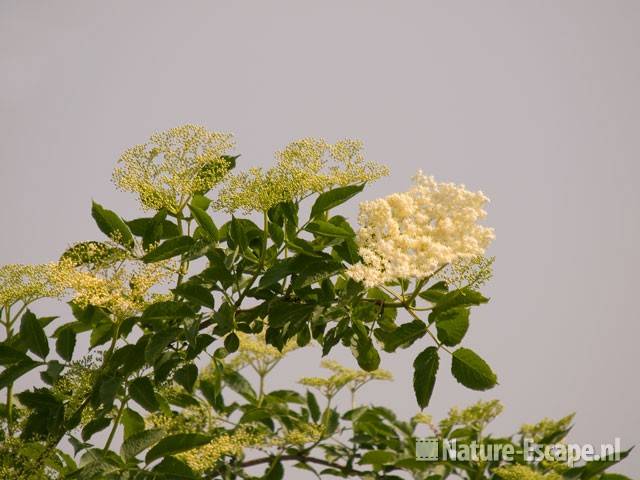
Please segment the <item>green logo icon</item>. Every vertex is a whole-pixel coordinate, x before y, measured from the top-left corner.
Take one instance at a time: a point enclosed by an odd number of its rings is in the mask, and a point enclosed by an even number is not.
[[[439,459],[438,450],[438,438],[423,438],[416,440],[416,459],[420,461],[436,461]]]

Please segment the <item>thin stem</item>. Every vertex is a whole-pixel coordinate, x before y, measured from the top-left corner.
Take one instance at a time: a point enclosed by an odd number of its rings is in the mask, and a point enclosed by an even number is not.
[[[13,432],[13,398],[12,400],[13,392],[13,382],[10,382],[7,388],[6,409],[7,407],[7,431],[9,436],[12,436]],[[5,325],[6,341],[10,340],[12,336],[12,323],[10,309],[11,308],[9,305],[5,305],[4,309],[5,311]]]
[[[369,472],[356,470],[350,467],[315,457],[299,454],[280,455],[280,461],[294,461],[312,463],[334,468],[346,474],[362,476]],[[246,468],[262,464],[273,462],[273,457],[263,457],[256,459],[247,461],[237,465],[241,468]]]
[[[122,415],[127,402],[127,396],[121,400],[121,403],[115,419],[114,424],[111,430],[107,440],[103,449],[104,452],[108,451],[109,448],[113,440],[120,421]]]

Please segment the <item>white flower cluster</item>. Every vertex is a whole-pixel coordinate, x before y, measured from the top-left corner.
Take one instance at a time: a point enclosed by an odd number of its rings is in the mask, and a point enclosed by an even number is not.
[[[419,171],[414,178],[415,186],[407,192],[393,194],[381,199],[361,203],[359,218],[360,229],[357,235],[357,241],[362,262],[350,267],[347,272],[350,277],[371,287],[401,278],[421,278],[428,277],[441,267],[456,260],[482,255],[494,236],[493,229],[479,225],[478,221],[486,216],[483,206],[489,199],[481,192],[470,192],[464,186],[451,183],[438,183],[432,178]]]

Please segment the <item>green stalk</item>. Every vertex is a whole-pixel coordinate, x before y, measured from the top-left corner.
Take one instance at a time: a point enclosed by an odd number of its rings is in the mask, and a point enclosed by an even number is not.
[[[12,436],[13,432],[13,398],[12,400],[13,392],[13,382],[11,381],[7,387],[7,398],[6,402],[7,412],[7,431],[9,436]],[[6,339],[10,340],[12,336],[12,324],[10,310],[10,306],[6,304],[4,308],[5,312],[5,325]]]

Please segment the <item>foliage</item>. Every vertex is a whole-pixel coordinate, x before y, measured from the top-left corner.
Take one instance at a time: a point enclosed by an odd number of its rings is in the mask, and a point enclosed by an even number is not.
[[[496,385],[498,376],[481,356],[463,343],[470,324],[470,310],[489,301],[477,289],[490,278],[493,260],[482,256],[494,232],[478,224],[486,197],[452,184],[439,184],[419,173],[413,190],[362,205],[358,232],[334,210],[361,192],[367,183],[386,174],[386,167],[364,160],[360,143],[348,140],[331,145],[322,140],[302,139],[279,151],[274,169],[231,173],[236,163],[231,136],[190,125],[156,134],[146,143],[125,151],[113,177],[119,189],[136,193],[147,216],[128,220],[94,201],[90,212],[105,239],[75,243],[55,263],[39,266],[8,265],[0,268],[0,305],[5,336],[0,345],[0,387],[6,394],[1,410],[0,478],[136,479],[254,478],[281,479],[289,466],[337,477],[442,479],[460,475],[464,478],[526,478],[603,478],[609,462],[597,462],[568,471],[557,465],[509,465],[487,462],[419,462],[415,455],[416,430],[426,423],[437,437],[519,443],[525,433],[545,432],[539,441],[558,441],[568,433],[567,421],[523,427],[521,434],[499,439],[485,434],[486,425],[497,413],[497,404],[481,404],[464,411],[455,410],[436,427],[425,413],[404,421],[384,407],[356,403],[356,393],[368,382],[390,380],[391,374],[380,369],[380,350],[392,353],[420,342],[421,350],[413,362],[415,398],[420,409],[427,407],[435,389],[441,355],[451,355],[451,374],[463,387],[484,391]],[[288,352],[314,344],[319,346],[324,357],[340,346],[350,349],[360,369],[354,370],[324,359],[329,376],[301,378],[298,389],[268,391],[266,379]],[[71,314],[63,319],[35,316],[30,305],[44,297],[67,299]],[[40,384],[15,393],[16,382],[39,371]],[[336,400],[342,392],[349,392],[352,406],[345,411]],[[122,432],[121,448],[113,447]]]

